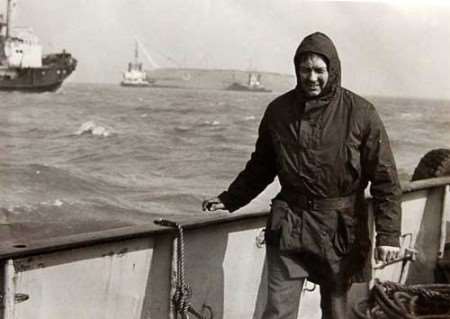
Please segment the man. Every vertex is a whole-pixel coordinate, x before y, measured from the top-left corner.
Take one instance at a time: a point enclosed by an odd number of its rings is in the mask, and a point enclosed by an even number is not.
[[[231,212],[245,205],[266,188],[277,176],[281,185],[281,191],[272,202],[271,212],[266,229],[268,272],[268,299],[263,318],[296,318],[301,289],[305,278],[320,285],[322,318],[331,319],[347,318],[346,313],[347,292],[352,282],[367,280],[368,251],[370,252],[364,196],[364,190],[369,182],[374,206],[375,225],[377,231],[375,256],[379,261],[387,262],[397,257],[400,231],[400,188],[394,160],[384,127],[374,107],[366,100],[341,86],[341,68],[337,52],[332,41],[323,33],[315,33],[306,37],[297,49],[294,60],[297,82],[296,88],[277,98],[268,106],[261,123],[255,149],[245,168],[232,183],[227,190],[218,196],[203,202],[203,210],[227,209]]]

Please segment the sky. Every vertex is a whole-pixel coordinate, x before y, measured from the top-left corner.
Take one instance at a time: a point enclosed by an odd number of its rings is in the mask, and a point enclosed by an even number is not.
[[[77,69],[69,78],[70,82],[118,83],[128,63],[132,58],[135,38],[141,43],[141,54],[145,69],[151,68],[153,63],[158,67],[186,67],[226,69],[256,70],[293,74],[293,55],[302,38],[315,31],[322,31],[332,38],[339,52],[343,71],[343,86],[361,94],[450,99],[450,1],[385,1],[345,2],[285,0],[17,0],[17,5],[14,20],[14,25],[31,27],[47,53],[65,49],[73,54],[79,62]],[[5,8],[5,0],[1,0],[1,8]]]

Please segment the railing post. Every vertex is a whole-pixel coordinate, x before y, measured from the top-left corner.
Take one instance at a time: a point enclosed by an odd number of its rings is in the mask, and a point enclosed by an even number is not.
[[[440,244],[439,248],[438,257],[441,260],[444,256],[447,233],[447,226],[446,228],[447,221],[450,216],[450,196],[449,194],[450,188],[449,184],[444,187],[443,199],[442,203],[441,222]]]
[[[16,294],[15,275],[15,271],[13,259],[8,259],[4,265],[4,291],[3,300],[4,312],[3,319],[15,319],[15,298]]]

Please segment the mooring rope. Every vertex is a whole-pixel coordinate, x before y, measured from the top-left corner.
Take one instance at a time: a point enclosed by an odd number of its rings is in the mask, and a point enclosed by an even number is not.
[[[189,284],[185,282],[184,267],[185,254],[184,245],[184,233],[182,225],[172,221],[164,219],[159,219],[154,221],[155,224],[168,227],[175,228],[177,229],[177,254],[176,265],[177,271],[176,278],[175,291],[172,300],[176,311],[181,317],[183,319],[189,318],[188,313],[190,313],[199,319],[213,319],[213,315],[211,307],[206,305],[202,305],[202,312],[207,311],[210,316],[203,315],[195,310],[191,304],[192,290]]]
[[[184,243],[183,230],[182,226],[178,224],[177,227],[178,231],[177,242],[177,279],[175,292],[173,297],[173,301],[175,305],[176,309],[178,309],[181,314],[182,318],[187,317],[187,313],[190,306],[190,301],[192,294],[190,287],[184,280]]]
[[[356,316],[361,319],[450,319],[450,284],[444,284],[403,285],[390,281],[382,282],[377,279],[368,299],[362,301],[355,306],[354,311]]]

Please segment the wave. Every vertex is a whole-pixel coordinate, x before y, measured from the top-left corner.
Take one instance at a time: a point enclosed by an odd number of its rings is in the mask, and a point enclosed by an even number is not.
[[[198,128],[210,128],[214,130],[220,130],[224,128],[225,126],[218,120],[206,120],[204,121],[189,125],[179,125],[174,127],[175,132],[192,132],[194,131]]]
[[[4,205],[5,207],[0,208],[4,214],[11,214],[24,213],[31,214],[34,212],[39,212],[53,208],[60,208],[64,205],[66,205],[69,203],[60,199],[56,199],[50,200],[51,199],[37,203],[11,203],[8,205]]]
[[[400,119],[405,120],[421,120],[419,119],[423,118],[423,114],[419,113],[412,112],[410,113],[402,113],[399,115]]]
[[[10,207],[39,216],[40,212],[54,213],[52,218],[59,219],[61,215],[73,214],[73,218],[80,219],[77,215],[110,216],[111,220],[124,220],[126,216],[157,212],[163,214],[198,214],[202,194],[214,193],[227,185],[244,165],[254,148],[260,119],[271,96],[231,94],[219,91],[199,90],[195,91],[162,89],[129,91],[116,86],[90,85],[64,86],[65,93],[40,95],[2,95],[3,112],[12,115],[3,117],[0,122],[1,153],[0,172],[2,191],[0,207]],[[405,176],[414,168],[422,156],[431,148],[450,147],[448,103],[382,99],[375,104],[385,122],[401,174]],[[44,216],[45,222],[52,222]]]
[[[9,185],[2,193],[2,199],[0,199],[3,207],[10,205],[21,205],[25,203],[33,205],[55,206],[56,207],[62,206],[67,203],[72,203],[80,198],[97,197],[108,197],[123,192],[123,186],[110,183],[102,179],[92,177],[91,174],[85,175],[79,172],[71,171],[61,168],[39,164],[30,164],[20,165],[0,165],[0,173],[2,177],[2,183]]]
[[[256,117],[252,115],[248,116],[243,117],[243,119],[241,120],[246,121],[251,121],[256,120]]]
[[[209,121],[207,120],[208,121],[203,121],[203,122],[198,125],[200,126],[218,126],[222,123],[220,121],[216,120]]]
[[[185,132],[192,131],[194,128],[191,126],[176,126],[174,129],[175,131],[180,132]]]
[[[106,137],[110,136],[112,133],[112,129],[104,126],[99,125],[93,121],[88,121],[83,123],[75,133],[75,135],[82,135],[87,134],[95,136]]]
[[[159,193],[155,192],[154,194],[150,194],[146,197],[146,201],[150,204],[149,207],[152,206],[160,205],[161,209],[164,209],[166,215],[170,210],[170,214],[177,214],[196,213],[200,212],[201,208],[201,203],[204,198],[197,196],[193,194],[181,192],[171,192]]]
[[[60,207],[64,205],[64,202],[62,200],[58,199],[53,199],[55,200],[45,201],[41,202],[40,204],[44,206],[49,206]]]

